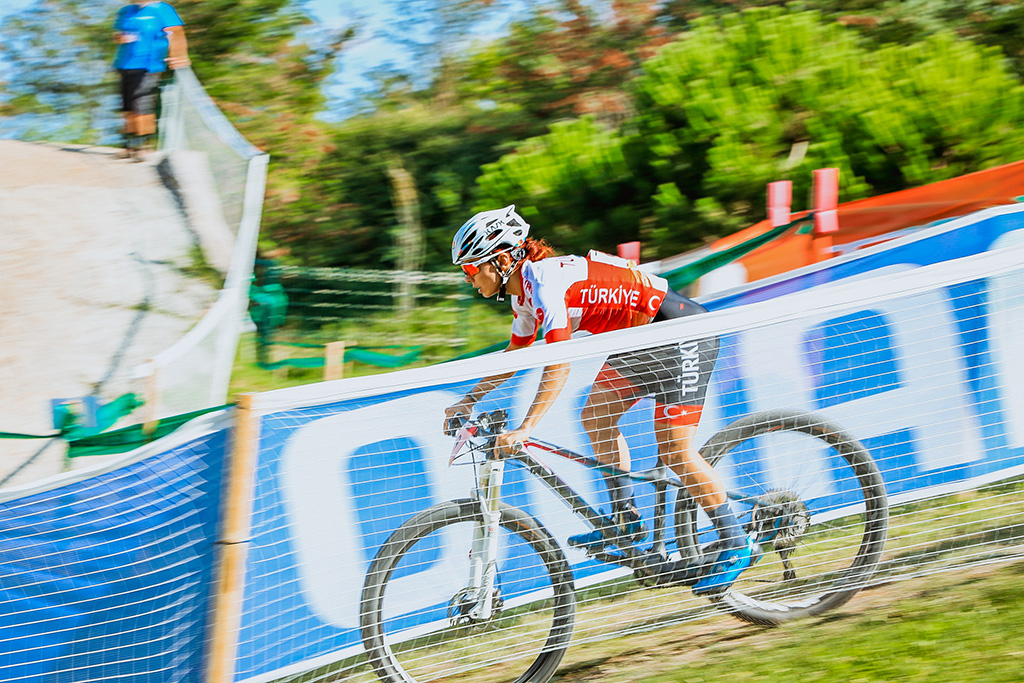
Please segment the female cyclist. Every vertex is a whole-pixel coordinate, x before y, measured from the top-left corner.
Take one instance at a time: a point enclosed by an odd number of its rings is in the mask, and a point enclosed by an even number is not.
[[[571,256],[556,257],[548,243],[528,237],[529,227],[513,206],[477,213],[459,229],[452,243],[453,264],[463,267],[465,278],[484,298],[512,296],[513,322],[508,352],[532,345],[539,328],[547,344],[569,340],[574,332],[600,333],[705,312],[705,308],[670,289],[665,279],[641,272],[633,262],[591,250],[587,257]],[[678,475],[689,492],[708,515],[719,537],[718,552],[709,572],[693,587],[696,594],[723,592],[753,562],[757,552],[754,542],[743,532],[728,503],[724,487],[715,470],[691,447],[717,353],[717,339],[712,338],[611,355],[598,374],[580,417],[598,461],[629,472],[631,463],[628,448],[617,421],[640,399],[650,395],[655,401],[655,432],[660,459]],[[568,538],[571,545],[592,551],[614,543],[621,547],[639,542],[647,533],[634,503],[632,485],[626,476],[605,474],[613,515],[602,528]],[[527,439],[562,390],[570,370],[569,362],[544,367],[538,391],[520,426],[499,437],[499,446],[508,448]],[[446,409],[446,419],[471,412],[478,401],[513,376],[512,372],[482,378],[460,401]]]

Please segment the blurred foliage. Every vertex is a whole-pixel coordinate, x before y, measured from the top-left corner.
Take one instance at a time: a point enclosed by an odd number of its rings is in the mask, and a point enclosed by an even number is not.
[[[320,166],[323,155],[333,148],[327,126],[315,116],[324,109],[326,100],[321,85],[333,71],[335,58],[354,35],[354,29],[333,32],[317,29],[302,3],[291,0],[175,0],[174,5],[185,23],[193,69],[212,98],[247,139],[271,155],[263,224],[271,227],[306,219],[298,200],[318,196],[321,202],[330,201],[305,180]]]
[[[507,35],[467,55],[463,82],[459,84],[460,97],[470,100],[483,100],[521,113],[537,133],[557,118],[591,114],[610,124],[620,123],[633,113],[625,84],[636,75],[639,64],[672,38],[660,22],[659,3],[652,0],[618,0],[611,2],[599,14],[593,4],[572,0],[544,3],[509,26]]]
[[[908,44],[920,41],[935,33],[949,31],[979,44],[997,47],[1011,60],[1011,69],[1019,76],[1024,76],[1024,6],[1016,0],[796,0],[667,0],[662,9],[662,18],[674,33],[686,30],[700,17],[719,16],[750,8],[771,6],[788,7],[797,10],[817,10],[827,17],[855,30],[873,45]]]
[[[843,201],[899,190],[1024,158],[1024,139],[1018,130],[1024,119],[1024,88],[1004,69],[999,52],[941,33],[907,46],[866,47],[850,32],[812,12],[796,13],[773,9],[730,14],[718,21],[698,20],[693,29],[644,65],[644,74],[634,82],[638,112],[637,134],[648,143],[650,164],[663,188],[674,183],[680,198],[676,218],[707,225],[708,229],[720,233],[764,217],[764,185],[773,180],[792,179],[796,203],[809,196],[813,168],[839,167]],[[692,215],[685,216],[688,199]]]
[[[173,3],[185,21],[195,71],[214,99],[245,136],[272,155],[261,248],[266,255],[307,265],[395,267],[397,214],[390,171],[408,171],[415,210],[425,229],[427,269],[447,269],[451,232],[476,210],[514,202],[559,251],[612,250],[617,242],[642,239],[646,258],[671,255],[748,225],[764,215],[764,185],[787,177],[794,182],[794,209],[806,207],[813,168],[840,167],[842,201],[931,182],[1023,158],[1021,73],[1024,68],[1024,10],[1019,2],[996,0],[610,0],[598,4],[581,0],[386,0],[396,21],[384,32],[400,55],[377,70],[374,90],[364,94],[359,115],[331,125],[317,117],[332,106],[323,89],[354,38],[367,37],[363,26],[327,33],[312,24],[303,0],[178,0]],[[91,142],[116,118],[109,25],[120,1],[41,0],[0,25],[0,45],[6,66],[0,89],[0,114],[60,115],[63,129],[39,132],[49,138]]]
[[[643,74],[631,82],[636,114],[617,131],[599,128],[591,121],[553,125],[550,133],[524,142],[513,153],[486,167],[479,181],[482,204],[499,204],[518,199],[527,216],[534,216],[561,243],[572,233],[597,246],[635,238],[638,227],[663,257],[700,243],[702,237],[726,234],[764,217],[764,185],[773,180],[792,179],[797,204],[809,195],[813,168],[839,167],[843,201],[913,186],[1024,158],[1024,87],[1004,69],[1000,53],[941,32],[907,46],[866,47],[856,34],[814,12],[795,12],[774,8],[696,19],[688,32],[642,64]],[[624,219],[634,230],[621,229]]]
[[[638,192],[638,178],[632,173],[624,138],[615,130],[602,125],[589,115],[580,119],[553,123],[546,135],[529,139],[498,161],[484,166],[479,182],[481,196],[478,208],[488,208],[517,200],[523,217],[540,228],[540,233],[563,250],[584,253],[591,248],[602,248],[614,252],[616,243],[636,239],[640,216],[637,212],[635,198],[651,192]]]
[[[316,28],[305,10],[305,3],[292,0],[175,0],[171,3],[183,19],[194,71],[211,96],[240,131],[257,146],[272,153],[264,220],[270,225],[295,218],[291,206],[297,198],[313,188],[304,187],[304,176],[316,168],[331,144],[326,126],[315,117],[326,106],[321,84],[334,70],[334,59],[353,32],[331,32]],[[106,0],[84,3],[73,0],[41,0],[27,9],[7,18],[0,28],[0,54],[8,65],[4,82],[0,84],[0,115],[44,114],[38,132],[23,137],[90,143],[113,142],[120,125],[117,77],[111,66],[114,48],[112,24],[117,11],[127,0]]]
[[[24,116],[38,123],[29,127],[23,135],[26,139],[54,139],[79,143],[93,142],[107,128],[120,122],[113,109],[117,104],[114,75],[110,68],[114,47],[110,25],[119,3],[81,3],[70,0],[44,0],[19,13],[7,17],[0,26],[0,58],[5,66],[0,87],[0,116]]]
[[[278,248],[268,256],[318,266],[394,267],[396,256],[391,234],[397,222],[388,170],[398,163],[415,178],[419,214],[424,224],[434,228],[426,233],[426,270],[450,269],[451,226],[463,223],[467,207],[471,207],[480,166],[500,156],[498,149],[515,134],[514,116],[488,113],[472,107],[450,107],[412,102],[397,110],[383,108],[371,115],[355,117],[336,127],[332,149],[306,181],[316,189],[316,194],[305,194],[294,204],[296,220],[272,226]]]

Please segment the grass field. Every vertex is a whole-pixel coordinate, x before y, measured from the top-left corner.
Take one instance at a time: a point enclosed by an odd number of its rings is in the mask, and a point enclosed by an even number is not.
[[[862,591],[851,602],[825,615],[773,628],[750,626],[723,614],[642,633],[572,644],[552,683],[735,683],[838,683],[1019,683],[1024,677],[1024,605],[1020,587],[1024,579],[1024,559],[1010,562],[980,565],[878,585]],[[497,666],[442,680],[451,683],[495,683],[511,681],[521,672]],[[292,680],[299,681],[375,681],[367,666],[344,672],[321,670]]]
[[[646,683],[733,681],[776,683],[825,681],[955,683],[966,681],[1004,683],[1024,681],[1024,602],[1021,598],[1024,569],[1024,481],[1020,478],[941,498],[898,506],[893,511],[890,537],[875,585],[861,591],[848,603],[823,615],[772,628],[752,626],[718,612],[684,588],[642,589],[629,577],[577,591],[578,609],[574,638],[553,682]],[[361,657],[300,676],[296,681],[345,681],[369,683],[377,680]],[[522,670],[498,664],[438,680],[462,683],[496,683],[515,680]]]
[[[1020,587],[1024,579],[1024,560],[1007,564],[979,566],[876,586],[860,593],[852,602],[827,615],[771,629],[745,625],[725,616],[642,634],[572,646],[554,682],[647,683],[733,681],[775,683],[828,681],[962,683],[1019,683],[1024,677],[1024,604]],[[477,677],[478,681],[503,680]]]

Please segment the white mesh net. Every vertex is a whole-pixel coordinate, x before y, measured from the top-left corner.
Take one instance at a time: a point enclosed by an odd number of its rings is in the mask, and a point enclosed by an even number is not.
[[[727,613],[752,623],[774,623],[857,604],[873,586],[1024,558],[1024,369],[1014,349],[1024,317],[1024,247],[1011,239],[986,253],[630,330],[444,365],[246,396],[240,408],[204,417],[119,460],[0,494],[4,571],[0,576],[0,677],[4,680],[117,680],[316,681],[548,681],[575,646]],[[672,419],[656,389],[630,393],[643,373],[687,375],[666,348],[693,362],[692,340],[715,339],[718,351],[698,426]],[[570,372],[544,416],[508,457],[494,458],[495,438],[520,425],[553,366]],[[611,519],[609,480],[623,500],[621,471],[595,465],[593,454],[621,452],[628,447],[636,518],[623,509]],[[491,392],[478,392],[470,422],[444,427],[446,410],[487,377],[509,376]],[[707,579],[737,569],[728,589]],[[688,436],[699,449],[664,450]],[[647,357],[636,374],[622,361]],[[736,521],[725,518],[721,493]]]
[[[245,318],[262,207],[268,157],[240,136],[211,101],[189,69],[177,70],[174,82],[164,95],[164,111],[161,123],[161,149],[166,152],[189,220],[209,263],[227,276],[217,302],[187,335],[134,372],[136,378],[144,384],[149,419],[192,411],[224,402],[241,328]]]
[[[1021,367],[1012,350],[1024,313],[1022,247],[1012,246],[950,262],[817,289],[747,306],[553,346],[367,380],[315,385],[261,395],[258,481],[236,666],[236,680],[444,680],[511,681],[529,670],[538,682],[554,673],[567,646],[696,619],[720,608],[750,623],[774,623],[839,607],[866,586],[982,563],[1021,558],[1024,547]],[[638,380],[608,357],[669,347],[686,357],[692,340],[716,338],[720,347],[697,430],[660,417],[657,391],[626,392]],[[569,363],[568,379],[516,458],[490,461],[496,423],[521,424],[543,380],[543,367]],[[624,514],[605,522],[611,510],[606,473],[596,469],[592,454],[610,451],[594,436],[603,434],[628,446],[635,503],[646,529]],[[454,439],[442,433],[445,411],[486,377],[515,372],[513,377],[474,404],[475,429],[449,468]],[[752,554],[751,565],[721,594],[708,576],[729,571],[717,561],[747,562],[742,551],[721,555],[729,523],[712,522],[706,511],[720,504],[715,492],[724,492]],[[688,435],[704,458],[671,451]],[[658,354],[649,355],[641,370],[658,374]],[[678,476],[658,467],[659,456],[678,465]],[[693,476],[703,460],[715,475]],[[596,528],[605,532],[597,541],[582,536]]]

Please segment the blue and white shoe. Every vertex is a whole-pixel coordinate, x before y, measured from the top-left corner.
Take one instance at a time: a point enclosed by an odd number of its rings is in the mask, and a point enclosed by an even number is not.
[[[718,595],[727,591],[743,572],[759,560],[762,554],[759,546],[749,535],[744,546],[725,549],[719,552],[706,574],[698,580],[692,589],[693,594],[699,596]]]
[[[603,518],[604,523],[601,527],[585,533],[570,536],[567,541],[570,546],[593,552],[613,544],[621,548],[634,545],[642,540],[647,535],[648,531],[635,507],[631,505],[627,508],[614,514],[612,518]]]

